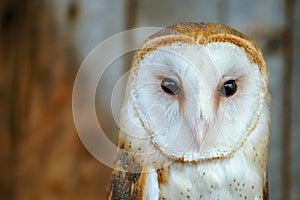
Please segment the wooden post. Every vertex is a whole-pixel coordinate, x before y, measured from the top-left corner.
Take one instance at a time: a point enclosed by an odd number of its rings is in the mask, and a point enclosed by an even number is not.
[[[284,85],[283,94],[283,101],[282,126],[282,145],[281,168],[281,184],[282,188],[281,199],[290,200],[291,198],[290,190],[291,186],[291,149],[292,127],[292,122],[291,118],[292,114],[292,79],[293,57],[294,21],[294,12],[295,4],[294,0],[284,0],[285,10],[285,21],[286,27],[282,35],[283,39],[283,59],[284,65],[282,79]]]

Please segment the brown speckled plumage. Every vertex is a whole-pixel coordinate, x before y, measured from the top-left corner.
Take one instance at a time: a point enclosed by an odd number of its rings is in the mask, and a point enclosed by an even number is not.
[[[142,172],[142,168],[137,160],[133,157],[127,153],[121,153],[118,158],[118,162],[121,164],[118,164],[118,169],[115,170],[112,175],[111,187],[108,199],[113,200],[128,200],[126,199],[135,200],[142,199],[143,197],[143,191],[145,178],[143,173]]]

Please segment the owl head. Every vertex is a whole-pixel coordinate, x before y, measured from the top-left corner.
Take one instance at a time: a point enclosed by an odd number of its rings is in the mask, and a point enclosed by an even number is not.
[[[190,23],[186,24],[180,24],[163,29],[146,40],[136,52],[132,64],[132,68],[127,87],[127,97],[124,105],[130,106],[135,116],[139,120],[140,128],[147,132],[150,143],[162,154],[172,159],[184,161],[197,161],[221,158],[230,156],[241,147],[258,124],[267,91],[267,71],[262,55],[255,43],[245,36],[230,27],[218,24],[206,23]]]

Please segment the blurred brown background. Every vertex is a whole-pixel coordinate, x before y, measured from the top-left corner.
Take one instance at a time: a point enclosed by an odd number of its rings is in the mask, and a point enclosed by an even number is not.
[[[177,0],[86,0],[1,0],[0,5],[0,199],[104,199],[109,185],[110,169],[99,162],[87,152],[78,137],[72,117],[71,99],[73,83],[80,64],[90,51],[99,43],[110,36],[124,30],[135,27],[156,26],[160,27],[172,25],[179,22],[196,21],[210,21],[228,24],[251,37],[261,47],[270,71],[270,90],[273,96],[271,138],[269,166],[270,199],[300,200],[300,108],[299,104],[300,94],[300,0],[189,0],[185,1]],[[97,94],[98,113],[100,122],[109,137],[116,139],[116,128],[113,122],[109,105],[111,92],[116,81],[129,67],[130,55],[114,63],[114,67],[107,71]]]

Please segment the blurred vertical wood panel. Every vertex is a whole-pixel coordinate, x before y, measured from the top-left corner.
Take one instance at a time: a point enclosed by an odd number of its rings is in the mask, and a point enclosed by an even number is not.
[[[72,1],[65,12],[68,24],[63,31],[58,30],[51,6],[47,5],[42,1],[15,1],[4,1],[0,2],[1,30],[0,40],[1,90],[1,102],[0,129],[0,157],[1,161],[0,170],[0,199],[101,199],[107,188],[108,170],[91,157],[81,144],[74,128],[71,106],[71,95],[74,78],[78,67],[77,56],[70,39],[73,26],[76,22],[80,8]]]
[[[13,146],[13,140],[14,136],[12,133],[13,130],[11,118],[12,120],[11,108],[12,110],[12,91],[13,77],[14,69],[13,71],[14,57],[14,53],[13,48],[7,50],[7,48],[14,39],[13,34],[15,30],[12,24],[16,23],[18,16],[14,13],[16,13],[16,9],[12,2],[5,2],[1,1],[0,4],[1,21],[0,22],[1,29],[0,42],[0,72],[1,76],[0,81],[0,106],[1,110],[0,115],[0,178],[0,199],[9,199],[13,198],[13,193],[14,175],[13,171],[15,152]]]
[[[281,199],[290,200],[291,198],[291,188],[292,184],[291,169],[291,164],[292,132],[292,94],[293,56],[294,44],[293,46],[294,38],[294,22],[295,0],[284,0],[285,10],[285,19],[286,27],[283,33],[283,52],[284,68],[282,76],[282,80],[284,80],[285,84],[285,88],[283,91],[283,105],[284,111],[282,115],[282,123],[283,127],[282,136],[282,146],[281,175],[282,183],[281,181],[282,190]]]

